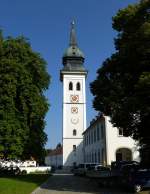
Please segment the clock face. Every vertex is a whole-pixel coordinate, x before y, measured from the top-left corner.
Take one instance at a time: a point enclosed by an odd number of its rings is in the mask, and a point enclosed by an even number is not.
[[[77,118],[71,118],[71,123],[73,124],[77,124],[79,121],[79,119]]]
[[[73,102],[74,103],[79,102],[79,95],[71,95],[70,98],[71,98],[71,102]]]
[[[71,107],[71,113],[76,114],[78,113],[78,108],[76,107]]]

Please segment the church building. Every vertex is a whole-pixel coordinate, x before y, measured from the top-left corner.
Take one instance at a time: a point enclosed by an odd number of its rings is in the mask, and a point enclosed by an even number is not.
[[[63,67],[61,71],[60,72],[60,80],[62,81],[63,85],[63,135],[62,139],[63,151],[63,166],[65,167],[69,167],[83,162],[83,137],[82,133],[86,130],[86,103],[85,80],[87,75],[87,71],[84,66],[84,55],[80,49],[79,49],[76,38],[74,22],[73,21],[71,25],[70,38],[69,46],[66,50],[64,54],[62,59]]]
[[[110,165],[112,161],[121,160],[128,160],[126,161],[134,160],[139,161],[139,155],[137,143],[132,138],[128,137],[124,137],[122,130],[114,127],[111,123],[109,117],[103,115],[97,118],[91,122],[90,126],[86,129],[86,89],[85,82],[87,74],[87,71],[84,66],[84,55],[78,46],[76,38],[74,22],[72,22],[71,27],[70,36],[70,40],[69,45],[64,54],[62,58],[63,67],[60,72],[60,79],[63,85],[63,108],[62,145],[63,149],[62,160],[62,165],[65,167],[69,167],[77,165],[84,162],[93,163],[99,163],[103,165]]]
[[[119,129],[115,127],[112,125],[110,117],[103,115],[105,114],[101,114],[91,121],[89,127],[85,130],[83,134],[84,138],[83,142],[84,142],[83,150],[84,154],[84,162],[87,163],[99,163],[102,165],[111,165],[111,162],[116,161],[131,161],[133,160],[139,162],[140,160],[138,148],[138,142],[134,141],[131,137],[126,137],[125,138],[123,129]]]

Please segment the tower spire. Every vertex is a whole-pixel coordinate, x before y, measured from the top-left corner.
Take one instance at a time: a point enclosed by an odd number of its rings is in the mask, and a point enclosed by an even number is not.
[[[76,36],[75,29],[75,23],[74,19],[71,23],[71,27],[70,36],[70,46],[75,47],[77,46]]]

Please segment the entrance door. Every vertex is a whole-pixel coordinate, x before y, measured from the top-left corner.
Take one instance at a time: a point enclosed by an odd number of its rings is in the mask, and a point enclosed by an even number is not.
[[[122,160],[127,161],[131,161],[132,159],[132,153],[130,149],[126,148],[121,148],[117,150],[116,153],[116,161],[121,161]]]
[[[116,161],[122,161],[122,153],[116,153]]]

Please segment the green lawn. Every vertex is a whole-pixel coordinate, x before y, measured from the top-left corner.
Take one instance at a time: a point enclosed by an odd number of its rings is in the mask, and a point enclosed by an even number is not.
[[[0,194],[30,194],[33,190],[44,182],[48,179],[50,175],[46,174],[30,174],[28,175],[13,176],[9,177],[0,177]]]

